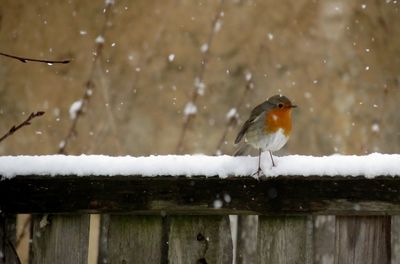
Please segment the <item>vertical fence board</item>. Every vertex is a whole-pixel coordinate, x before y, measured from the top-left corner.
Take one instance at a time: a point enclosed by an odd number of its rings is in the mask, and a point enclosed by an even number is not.
[[[232,242],[228,216],[209,216],[177,216],[171,217],[169,236],[169,263],[179,264],[194,263],[232,263]]]
[[[17,239],[16,244],[16,249],[18,253],[21,263],[28,263],[29,261],[30,255],[29,257],[31,245],[31,228],[32,216],[29,214],[19,214],[17,215],[16,228],[16,235]]]
[[[15,248],[16,240],[16,215],[7,215],[1,214],[0,217],[0,264],[11,264],[18,263],[18,258],[17,253]]]
[[[100,231],[100,215],[98,214],[91,214],[90,217],[89,242],[88,249],[88,264],[97,264],[98,262],[99,251]]]
[[[345,263],[360,264],[373,264],[377,263],[382,264],[386,264],[390,263],[391,247],[391,239],[390,235],[391,229],[391,221],[390,216],[337,216],[336,219],[335,264]]]
[[[396,264],[400,263],[400,217],[399,215],[395,215],[391,217],[391,246],[392,244],[391,253],[391,264]]]
[[[276,264],[305,263],[310,263],[310,255],[307,251],[310,247],[310,232],[306,229],[310,228],[307,222],[311,220],[306,217],[300,216],[293,216],[271,217],[260,216],[259,221],[257,243],[257,263],[272,263]]]
[[[313,220],[314,235],[313,237],[314,259],[314,264],[334,264],[335,246],[335,216],[331,215],[323,215],[321,216],[315,216]]]
[[[145,264],[160,263],[161,259],[162,229],[162,216],[143,216],[121,215],[110,215],[108,223],[107,254],[107,259],[106,263],[141,263]]]
[[[66,263],[87,263],[88,253],[88,242],[90,218],[89,214],[85,214],[81,215],[49,215],[47,219],[40,216],[35,216],[33,221],[32,244],[32,264],[53,263],[61,264]]]
[[[237,245],[236,262],[237,264],[256,263],[257,242],[258,222],[258,215],[249,215],[247,216],[243,215],[238,217]]]
[[[107,254],[108,246],[108,235],[109,225],[110,215],[108,214],[101,214],[100,217],[100,232],[99,245],[98,264],[106,264],[108,260],[107,261],[108,252]]]

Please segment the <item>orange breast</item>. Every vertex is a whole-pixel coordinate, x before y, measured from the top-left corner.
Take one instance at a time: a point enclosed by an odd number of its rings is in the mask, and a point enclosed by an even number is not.
[[[282,109],[274,109],[269,112],[266,116],[265,121],[265,126],[266,132],[275,132],[280,129],[280,128],[284,130],[284,134],[288,137],[290,133],[292,128],[291,115],[291,109],[289,108],[284,108]]]

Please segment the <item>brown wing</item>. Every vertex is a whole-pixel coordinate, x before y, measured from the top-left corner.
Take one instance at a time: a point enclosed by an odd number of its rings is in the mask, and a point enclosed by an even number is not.
[[[239,143],[243,137],[246,133],[249,128],[264,111],[270,108],[272,108],[272,105],[267,101],[266,101],[261,104],[255,107],[252,111],[248,120],[244,123],[237,136],[235,140],[235,144]]]

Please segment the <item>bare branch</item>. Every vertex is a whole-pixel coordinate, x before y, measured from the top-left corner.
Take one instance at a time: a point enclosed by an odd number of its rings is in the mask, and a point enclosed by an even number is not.
[[[76,112],[76,114],[67,133],[65,137],[60,143],[58,147],[58,154],[66,154],[66,149],[70,141],[75,134],[78,121],[83,114],[83,109],[88,103],[93,91],[95,87],[94,82],[94,77],[97,63],[102,54],[104,43],[104,37],[106,32],[107,26],[109,23],[111,8],[113,4],[112,1],[106,1],[106,6],[103,12],[105,17],[100,33],[96,39],[95,44],[95,53],[94,51],[92,66],[88,79],[85,84],[84,89],[83,95],[82,95],[80,100],[81,104],[79,108]]]
[[[202,47],[203,56],[201,60],[200,69],[198,76],[195,83],[195,86],[199,85],[203,85],[204,78],[205,72],[209,59],[210,50],[215,34],[217,31],[217,24],[219,20],[222,15],[222,9],[224,0],[220,0],[218,8],[211,25],[211,28],[206,44],[204,44],[204,51]],[[180,134],[178,142],[176,149],[176,153],[181,153],[183,150],[183,144],[186,133],[191,122],[195,116],[196,113],[193,113],[186,116],[185,117]],[[199,87],[194,87],[191,98],[190,102],[195,105],[197,99],[199,94]]]
[[[40,111],[36,112],[33,112],[29,115],[27,119],[18,125],[15,126],[15,125],[11,127],[9,131],[4,135],[0,138],[0,143],[8,137],[15,133],[16,131],[25,126],[30,125],[32,120],[37,117],[41,116],[46,112]]]
[[[30,58],[13,55],[8,54],[1,52],[0,51],[0,55],[3,56],[14,59],[18,60],[23,63],[32,62],[37,62],[49,64],[65,64],[70,63],[71,60],[46,60]]]
[[[228,120],[225,127],[222,135],[217,145],[216,149],[216,153],[219,154],[222,146],[225,141],[226,137],[228,133],[237,123],[238,119],[237,115],[233,115],[227,116]],[[252,75],[250,72],[246,72],[248,73],[245,73],[246,83],[243,93],[236,105],[233,109],[237,111],[240,109],[247,95],[247,94],[254,86]]]

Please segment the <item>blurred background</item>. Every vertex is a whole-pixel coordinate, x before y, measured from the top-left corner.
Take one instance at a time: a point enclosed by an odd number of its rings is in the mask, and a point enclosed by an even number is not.
[[[45,115],[32,121],[32,125],[21,130],[0,145],[0,155],[39,154],[57,154],[62,146],[65,154],[151,155],[177,153],[232,154],[234,148],[233,141],[239,128],[253,107],[278,92],[285,95],[300,107],[294,110],[294,127],[291,139],[287,145],[278,155],[295,154],[317,155],[344,154],[362,154],[374,152],[393,153],[400,151],[400,41],[399,4],[397,0],[305,0],[251,0],[199,1],[191,0],[141,1],[116,0],[98,1],[38,1],[0,0],[0,51],[15,55],[44,59],[72,59],[71,63],[62,65],[57,64],[25,63],[4,57],[0,57],[0,131],[5,134],[11,126],[22,121],[33,111],[46,111]],[[82,114],[77,114],[71,104],[82,101]]]
[[[182,153],[196,153],[215,154],[227,123],[227,113],[243,99],[238,111],[240,124],[247,118],[251,109],[272,95],[279,93],[286,95],[300,107],[294,111],[294,129],[290,142],[282,153],[321,155],[336,153],[360,154],[378,151],[388,153],[399,152],[400,128],[398,104],[400,97],[400,40],[399,5],[396,0],[340,1],[244,1],[238,0],[212,1],[115,1],[105,13],[105,1],[30,1],[2,0],[0,10],[0,51],[17,55],[45,59],[72,59],[71,64],[53,65],[21,62],[7,58],[0,58],[0,130],[5,132],[14,124],[23,120],[29,112],[43,110],[47,114],[0,145],[0,155],[30,154],[55,154],[70,130],[72,122],[69,112],[71,105],[82,98],[88,81],[92,82],[92,95],[83,108],[84,114],[78,118],[75,133],[64,150],[67,154],[96,153],[115,155],[142,155],[175,153],[185,119],[184,110],[188,102],[192,101],[194,90],[200,88],[200,94],[194,101],[198,113],[191,118],[183,140]],[[233,153],[233,144],[238,128],[234,124],[220,148],[221,153]],[[251,78],[253,88],[244,94],[247,83],[246,76]],[[103,37],[102,52],[98,52],[98,36]]]

